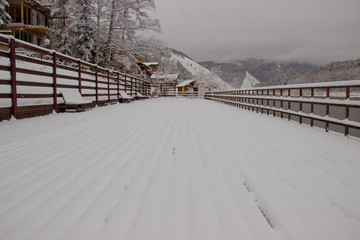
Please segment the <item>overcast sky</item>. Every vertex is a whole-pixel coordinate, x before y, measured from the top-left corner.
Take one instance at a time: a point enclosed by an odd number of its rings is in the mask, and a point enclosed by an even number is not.
[[[261,58],[280,60],[296,60],[322,64],[334,61],[360,58],[360,0],[155,0],[157,10],[155,16],[161,21],[162,33],[157,37],[166,41],[168,45],[187,54],[198,61],[211,60],[223,61],[228,59]]]

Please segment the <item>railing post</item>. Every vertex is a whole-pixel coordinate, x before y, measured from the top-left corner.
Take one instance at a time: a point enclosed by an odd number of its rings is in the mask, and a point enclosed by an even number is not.
[[[79,85],[79,91],[81,95],[82,93],[82,79],[81,81],[82,77],[81,65],[81,61],[79,59],[78,64],[78,71]]]
[[[124,91],[126,94],[127,90],[127,76],[125,73],[124,80],[124,84],[125,82],[124,87]]]
[[[17,93],[17,88],[16,69],[16,61],[15,44],[15,40],[16,39],[12,38],[10,40],[10,64],[11,84],[11,90],[12,110],[12,114],[16,119],[17,117]]]
[[[280,101],[280,107],[282,111],[283,109],[283,100]],[[283,96],[283,89],[280,89],[280,95],[282,99]],[[280,114],[281,116],[281,120],[283,117],[283,112],[281,112]]]
[[[314,111],[314,105],[312,102],[310,106],[311,110],[310,108],[310,113],[312,113],[313,115]],[[311,88],[311,98],[315,97],[314,96],[314,88]],[[310,126],[313,127],[313,120],[311,117],[310,122]]]
[[[58,112],[57,105],[57,57],[56,52],[53,52],[52,56],[53,60],[53,107],[56,112]]]
[[[108,102],[110,103],[111,102],[110,99],[110,71],[108,68],[107,73],[108,82],[107,80],[108,88]]]
[[[133,79],[130,75],[130,84],[131,90],[130,88],[131,92],[130,90],[130,96],[133,96]]]
[[[346,94],[345,98],[347,98],[344,100],[348,100],[350,97],[350,87],[346,87]],[[349,117],[349,106],[345,106],[345,119],[348,119]],[[349,127],[347,126],[345,126],[344,133],[344,134],[346,137],[349,133]]]
[[[302,88],[299,88],[299,98],[302,98],[302,94],[303,96],[302,92]],[[302,112],[302,102],[299,102],[299,112]],[[302,118],[303,117],[299,116],[299,124],[302,124]]]
[[[95,69],[96,70],[95,77],[96,91],[96,104],[97,106],[99,101],[99,97],[98,82],[98,66],[96,66]]]
[[[119,73],[118,71],[117,74],[117,93],[118,103],[120,100],[120,85],[119,80],[120,82]]]

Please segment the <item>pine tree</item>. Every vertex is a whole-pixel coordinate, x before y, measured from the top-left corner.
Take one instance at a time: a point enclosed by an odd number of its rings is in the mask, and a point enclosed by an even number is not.
[[[5,0],[0,0],[0,25],[2,25],[6,23],[9,23],[11,19],[11,17],[6,11],[6,7],[9,6],[8,2]]]
[[[71,2],[64,0],[56,0],[53,4],[52,10],[52,14],[51,27],[53,31],[53,34],[51,34],[51,41],[53,48],[62,53],[69,55],[71,54],[71,48],[73,41],[73,36],[71,33],[72,22],[71,15]]]
[[[73,45],[72,50],[74,56],[83,60],[93,62],[94,40],[94,29],[95,23],[92,17],[92,8],[90,0],[78,0],[75,5],[74,18],[74,29],[76,36],[75,41]]]

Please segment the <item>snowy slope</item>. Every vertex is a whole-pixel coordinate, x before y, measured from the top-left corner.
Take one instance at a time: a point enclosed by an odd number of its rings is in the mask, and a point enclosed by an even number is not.
[[[168,240],[264,240],[281,239],[304,240],[360,240],[360,142],[293,123],[205,100],[171,99],[157,99],[125,104],[118,104],[82,113],[65,113],[30,119],[0,122],[0,240],[91,240],[104,239],[141,240],[145,239]]]
[[[206,82],[208,86],[212,86],[212,89],[234,89],[229,84],[224,81],[214,73],[184,55],[180,55],[172,51],[171,54],[171,61],[177,62],[179,63],[198,80],[201,80]]]
[[[246,75],[241,86],[241,90],[242,89],[254,88],[257,84],[261,83],[258,80],[249,73],[246,70]]]

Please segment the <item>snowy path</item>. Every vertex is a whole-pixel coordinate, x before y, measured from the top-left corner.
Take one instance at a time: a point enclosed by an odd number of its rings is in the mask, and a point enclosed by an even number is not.
[[[0,123],[0,240],[7,240],[41,240],[118,239],[127,240],[154,239],[158,240],[265,239],[360,239],[360,142],[340,136],[282,120],[241,110],[218,103],[202,100],[168,99],[157,99],[125,104],[119,104],[81,113],[54,114],[50,116]]]

